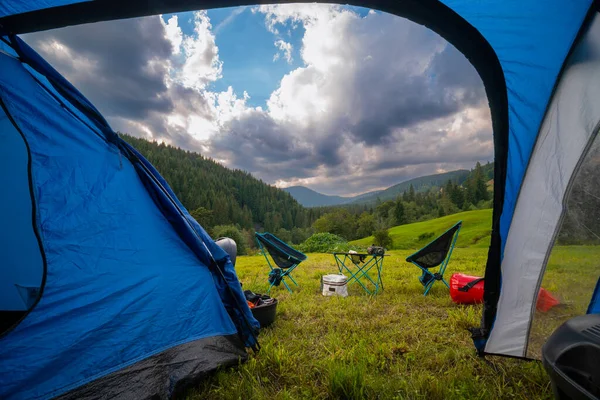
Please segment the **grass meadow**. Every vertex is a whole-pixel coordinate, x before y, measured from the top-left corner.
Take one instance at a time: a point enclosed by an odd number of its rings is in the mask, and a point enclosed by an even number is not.
[[[308,259],[297,268],[294,275],[299,285],[291,295],[281,286],[272,290],[271,295],[279,299],[277,319],[273,325],[261,330],[259,338],[262,349],[258,354],[252,354],[246,363],[219,371],[187,394],[188,399],[514,399],[552,399],[550,382],[540,362],[495,357],[477,358],[467,328],[480,325],[481,305],[465,306],[452,304],[448,289],[438,281],[426,298],[418,281],[419,269],[403,260],[415,249],[389,251],[384,263],[383,274],[384,291],[375,297],[367,296],[356,283],[349,287],[350,297],[322,297],[320,290],[320,276],[337,271],[333,256],[328,254],[308,254]],[[558,247],[552,254],[543,286],[561,295],[574,292],[564,305],[552,310],[552,315],[536,315],[537,334],[550,333],[558,323],[579,310],[581,292],[589,299],[594,282],[585,273],[596,269],[600,253],[599,247]],[[477,230],[466,222],[462,232],[466,237],[455,250],[446,273],[447,280],[454,271],[482,276],[487,256],[487,248],[477,247],[479,233],[468,234]],[[263,293],[268,288],[267,277],[269,269],[262,255],[238,257],[236,269],[245,289]],[[424,230],[413,230],[413,239],[424,231],[429,232],[436,223],[430,220]],[[442,231],[457,220],[455,215],[453,221],[438,223]],[[531,344],[540,347],[542,342]]]
[[[463,212],[427,221],[397,226],[389,229],[390,235],[393,241],[392,249],[398,249],[402,250],[411,249],[419,249],[444,232],[457,222],[462,220],[463,224],[457,242],[457,247],[471,247],[488,249],[491,237],[491,229],[492,209],[485,209],[480,210]],[[373,243],[373,237],[372,236],[350,242],[351,244],[366,247]]]

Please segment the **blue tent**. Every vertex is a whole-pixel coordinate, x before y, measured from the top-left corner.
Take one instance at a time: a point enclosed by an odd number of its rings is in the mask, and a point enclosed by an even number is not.
[[[0,311],[4,334],[0,339],[0,397],[32,399],[64,395],[70,398],[105,396],[111,398],[126,392],[129,398],[170,397],[218,366],[236,364],[247,357],[245,347],[256,347],[255,333],[259,325],[250,312],[228,255],[216,244],[181,205],[165,181],[138,152],[119,138],[91,104],[16,36],[4,36],[0,54],[0,147],[2,151],[2,181],[9,196],[2,196],[1,226]]]
[[[186,348],[197,342],[202,350],[192,354],[219,353],[215,364],[231,362],[243,353],[241,345],[222,342],[240,332],[247,345],[254,344],[251,333],[254,322],[246,309],[234,307],[240,295],[230,262],[187,213],[155,170],[133,149],[120,140],[93,106],[74,88],[14,35],[22,33],[112,19],[247,4],[240,0],[203,1],[197,0],[97,0],[0,1],[0,25],[3,47],[0,57],[1,143],[3,173],[10,167],[10,176],[1,175],[8,195],[2,198],[0,249],[3,259],[0,285],[11,282],[0,296],[6,311],[32,310],[0,340],[0,396],[31,398],[73,393],[81,395],[105,379],[127,379],[162,356],[181,357],[192,367]],[[352,0],[350,4],[377,8],[421,23],[444,37],[468,58],[481,76],[489,101],[494,132],[495,162],[493,227],[485,276],[484,308],[481,327],[472,331],[478,352],[526,358],[539,285],[561,222],[571,184],[600,127],[600,25],[597,0],[371,0]],[[160,380],[164,396],[166,383],[187,379],[186,373],[165,371]],[[589,313],[600,311],[600,291],[587,293]],[[208,345],[218,337],[220,346]]]

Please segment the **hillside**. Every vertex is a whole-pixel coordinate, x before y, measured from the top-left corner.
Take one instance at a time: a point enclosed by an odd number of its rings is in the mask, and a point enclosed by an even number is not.
[[[203,217],[201,223],[207,228],[217,225],[228,224],[238,224],[244,228],[264,227],[267,231],[282,228],[290,230],[296,227],[308,227],[315,218],[314,212],[304,208],[289,194],[264,182],[241,170],[231,170],[209,158],[204,157],[200,154],[126,135],[121,135],[150,161],[167,181],[187,209],[191,212],[198,210]]]
[[[434,187],[440,187],[446,184],[448,180],[460,184],[466,180],[470,173],[468,170],[457,170],[444,173],[418,177],[392,186],[378,193],[372,195],[366,196],[354,201],[357,203],[374,203],[378,199],[382,201],[390,200],[394,200],[400,195],[409,190],[411,184],[416,192],[426,192]]]
[[[463,212],[427,221],[397,226],[389,229],[389,233],[393,240],[393,249],[419,249],[444,232],[461,219],[463,223],[457,242],[457,247],[480,247],[485,248],[489,246],[491,232],[492,218],[492,209],[479,210]],[[373,244],[373,237],[372,236],[350,242],[352,244],[365,247]]]

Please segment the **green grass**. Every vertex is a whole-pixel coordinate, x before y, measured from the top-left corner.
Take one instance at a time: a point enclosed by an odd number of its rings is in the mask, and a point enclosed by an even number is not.
[[[431,231],[439,234],[461,218],[465,222],[459,243],[466,247],[455,249],[446,274],[458,272],[482,276],[488,253],[475,238],[486,232],[485,219],[490,223],[491,211],[484,210],[458,214],[428,222],[396,227],[396,236],[412,242],[415,248],[389,251],[383,269],[384,292],[374,297],[367,296],[356,284],[351,285],[349,298],[323,297],[320,292],[320,276],[337,272],[333,256],[326,254],[308,254],[308,259],[297,268],[294,276],[299,284],[291,295],[281,286],[270,293],[279,300],[277,319],[272,326],[261,330],[259,338],[262,350],[237,367],[224,369],[210,376],[187,395],[188,399],[452,399],[552,399],[552,393],[549,380],[541,364],[499,357],[488,357],[484,360],[477,357],[467,328],[480,325],[481,305],[462,306],[452,303],[447,288],[438,282],[426,298],[418,281],[419,269],[403,260],[419,246],[418,236]],[[584,311],[594,285],[600,256],[600,246],[555,247],[542,285],[561,299],[562,305],[545,314],[535,313],[529,356],[538,355],[543,340],[563,321]],[[268,286],[268,268],[262,255],[238,257],[236,269],[245,289],[264,294]]]
[[[383,280],[386,289],[378,296],[370,298],[355,285],[350,286],[350,296],[346,298],[324,297],[320,294],[320,275],[336,272],[333,256],[324,254],[309,254],[309,259],[299,267],[294,275],[300,286],[290,295],[281,286],[270,293],[279,300],[277,321],[270,327],[262,330],[259,339],[263,349],[239,367],[218,372],[188,394],[189,399],[484,399],[514,398],[521,399],[551,399],[550,385],[541,364],[493,357],[490,365],[476,356],[467,328],[479,325],[481,313],[480,306],[459,306],[452,303],[445,286],[436,284],[427,298],[422,295],[422,287],[417,280],[419,270],[403,261],[410,251],[392,251],[385,261]],[[260,293],[266,291],[268,267],[261,256],[238,257],[237,270],[244,287]],[[457,249],[449,266],[449,273],[456,271],[474,274],[483,273],[487,253],[485,249]]]
[[[490,241],[492,214],[492,209],[479,210],[463,212],[427,221],[397,226],[389,229],[389,233],[393,240],[393,249],[417,249],[422,247],[428,243],[434,238],[443,233],[461,219],[463,223],[457,243],[457,247],[467,247],[488,248]],[[349,242],[352,244],[365,247],[373,244],[373,236]]]

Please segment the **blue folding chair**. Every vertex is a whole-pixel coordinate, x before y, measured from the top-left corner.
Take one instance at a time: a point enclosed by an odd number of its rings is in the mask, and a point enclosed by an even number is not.
[[[271,270],[269,274],[269,279],[270,285],[267,292],[268,294],[273,286],[278,286],[282,282],[289,292],[293,292],[284,279],[289,278],[297,287],[298,285],[291,275],[292,271],[303,261],[307,259],[306,255],[299,251],[294,249],[271,233],[260,233],[256,232],[255,237],[259,247],[267,262]],[[267,255],[268,252],[277,268],[273,267]]]
[[[442,281],[449,289],[449,285],[443,276],[449,261],[457,239],[463,221],[459,222],[424,247],[420,250],[406,258],[406,261],[412,263],[422,270],[422,274],[418,279],[424,287],[424,295],[427,295],[433,285],[437,281]],[[432,272],[431,269],[440,266],[438,272]]]

